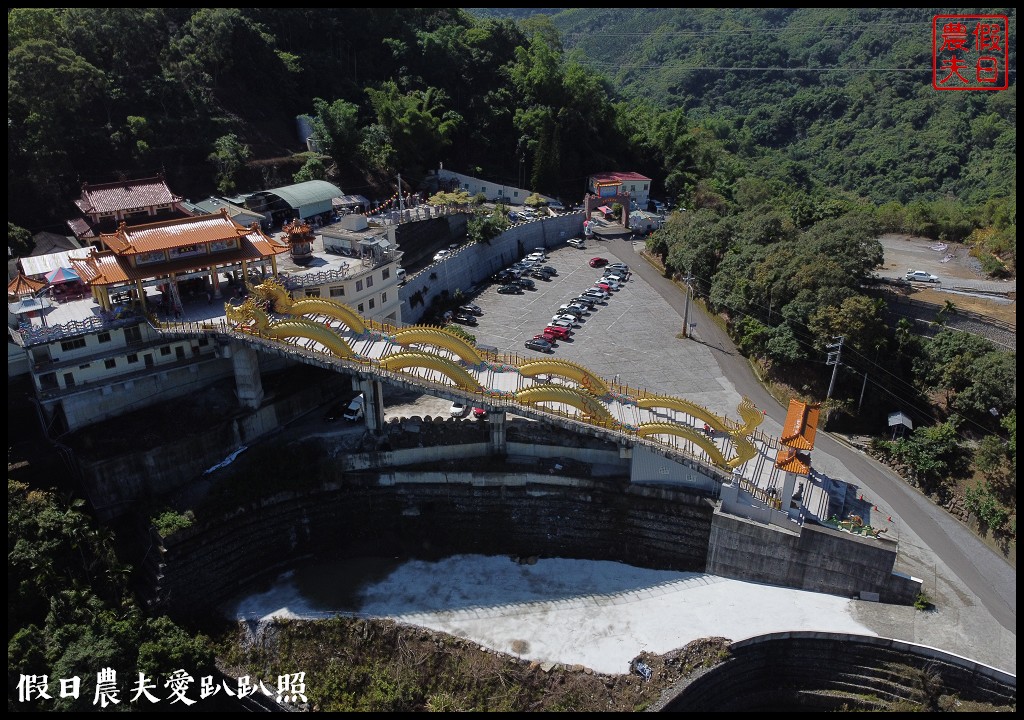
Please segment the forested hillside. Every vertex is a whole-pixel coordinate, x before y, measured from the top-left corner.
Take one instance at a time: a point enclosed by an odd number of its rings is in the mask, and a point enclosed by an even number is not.
[[[969,450],[946,441],[958,433],[1004,439],[1015,405],[1015,354],[956,335],[929,343],[887,323],[885,303],[865,290],[881,257],[880,232],[905,232],[968,245],[987,273],[1001,278],[1015,274],[1015,32],[1008,38],[1011,87],[999,92],[943,92],[932,89],[931,11],[916,9],[551,9],[489,9],[484,18],[456,8],[204,8],[9,9],[8,117],[9,245],[28,246],[27,230],[62,229],[81,184],[165,173],[172,189],[186,197],[259,189],[319,177],[370,197],[388,197],[398,172],[415,189],[438,164],[576,202],[590,173],[615,169],[638,171],[653,178],[653,193],[682,207],[647,244],[671,277],[691,276],[698,295],[727,322],[739,346],[774,379],[786,379],[810,400],[824,398],[822,363],[830,337],[846,336],[848,373],[841,374],[828,408],[838,421],[873,427],[894,397],[906,398],[923,425],[949,428],[914,457],[923,482],[944,485]],[[859,403],[860,376],[870,371],[880,390]],[[309,116],[316,152],[308,152],[296,118]],[[992,495],[1008,507],[1012,497],[992,484]]]

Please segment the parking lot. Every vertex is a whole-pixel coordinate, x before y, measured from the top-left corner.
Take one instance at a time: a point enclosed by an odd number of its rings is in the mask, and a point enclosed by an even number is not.
[[[682,321],[678,312],[651,286],[634,271],[647,262],[637,253],[643,246],[620,240],[611,241],[587,240],[586,250],[565,246],[549,251],[547,263],[559,272],[548,281],[534,278],[536,288],[517,295],[498,294],[496,282],[467,299],[479,305],[484,313],[476,318],[479,325],[466,329],[476,336],[477,344],[493,346],[504,352],[513,352],[522,357],[557,358],[580,363],[607,380],[649,390],[682,396],[704,405],[718,413],[734,417],[740,398],[722,374],[708,346],[691,339],[681,339]],[[603,268],[591,268],[588,263],[593,256],[626,263],[633,272],[620,291],[613,291],[610,298],[581,319],[570,338],[557,341],[551,354],[524,348],[525,341],[542,332],[560,306],[567,303],[593,284],[605,272]]]

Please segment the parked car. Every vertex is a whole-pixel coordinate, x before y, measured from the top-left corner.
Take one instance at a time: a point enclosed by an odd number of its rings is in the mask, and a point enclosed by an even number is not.
[[[497,287],[497,292],[501,294],[522,294],[523,290],[518,284],[508,284]]]
[[[515,275],[508,270],[503,270],[496,273],[493,277],[494,281],[503,283],[514,279]]]
[[[525,257],[524,259],[526,262],[535,263],[539,261],[543,261],[547,260],[546,254],[541,252],[533,252]]]
[[[610,282],[606,282],[601,280],[597,280],[594,284],[595,287],[599,288],[604,291],[610,293],[613,289]]]
[[[350,402],[343,415],[343,418],[348,421],[353,422],[360,420],[364,415],[364,403],[365,401],[363,393],[358,393]]]
[[[546,281],[551,281],[551,274],[545,273],[539,269],[536,270],[533,270],[530,274],[531,277],[541,280]]]
[[[549,323],[548,327],[563,327],[570,330],[576,325],[575,319],[571,317],[565,318],[560,316],[557,318],[553,318]]]
[[[525,341],[525,348],[535,350],[542,352],[553,352],[553,348],[552,343],[542,338],[535,338],[537,337]]]
[[[609,272],[605,272],[603,279],[613,281],[619,283],[620,285],[626,282],[627,278],[617,272],[611,271]]]
[[[567,243],[570,246],[579,249],[585,249],[585,241],[581,238],[573,238],[567,241]]]
[[[541,339],[545,340],[554,345],[558,338],[554,333],[545,330],[545,332],[535,335],[533,339]]]
[[[610,295],[596,286],[582,292],[582,296],[594,299],[599,302],[606,302],[610,296]]]
[[[577,317],[581,317],[588,311],[583,307],[569,303],[569,304],[560,305],[557,311],[558,314],[572,314]]]
[[[472,303],[468,303],[463,305],[458,308],[460,311],[465,312],[471,314],[475,316],[483,316],[483,310],[477,305]]]
[[[544,333],[553,335],[559,339],[563,340],[571,336],[571,329],[562,325],[554,326],[556,325],[549,325],[544,329]]]
[[[538,269],[541,271],[552,276],[557,276],[558,274],[557,269],[549,265],[544,265]]]
[[[527,277],[522,277],[513,282],[515,282],[521,287],[532,290],[536,288],[536,283],[531,279]]]
[[[928,272],[917,270],[909,270],[905,276],[905,280],[915,282],[922,282],[939,283],[940,279],[936,276]]]
[[[477,407],[473,407],[473,413],[474,417],[479,419],[483,419],[487,417],[487,410],[483,408]]]
[[[455,418],[461,418],[466,416],[469,413],[470,407],[459,401],[455,401],[450,408],[450,415]]]
[[[579,317],[577,315],[569,313],[563,313],[552,316],[551,320],[551,324],[555,324],[562,321],[569,322],[571,327],[577,325],[579,321]]]
[[[590,311],[594,311],[598,302],[596,298],[581,295],[571,300],[570,303],[583,305]]]
[[[628,273],[630,271],[629,266],[623,263],[619,262],[609,263],[607,266],[608,269],[616,270],[620,270],[624,271]]]
[[[433,258],[433,262],[437,262],[443,259],[451,254],[451,251],[447,250],[441,250],[434,254]]]
[[[453,314],[452,320],[457,323],[472,326],[476,326],[478,323],[474,315],[469,313],[460,311]]]
[[[603,267],[608,264],[609,261],[605,258],[599,257],[594,257],[589,261],[589,265],[594,268]]]

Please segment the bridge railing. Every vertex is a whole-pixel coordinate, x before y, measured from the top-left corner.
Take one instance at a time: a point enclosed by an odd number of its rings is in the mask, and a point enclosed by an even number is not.
[[[638,436],[636,427],[623,423],[595,418],[588,420],[558,407],[542,406],[518,401],[512,394],[497,394],[487,389],[469,390],[435,380],[428,376],[385,369],[374,360],[363,356],[346,358],[263,335],[253,331],[242,331],[234,328],[223,318],[201,321],[160,321],[151,317],[150,322],[157,331],[163,334],[195,336],[200,335],[218,335],[261,347],[267,351],[301,361],[313,360],[318,365],[344,371],[368,372],[380,378],[401,384],[412,382],[424,389],[462,398],[477,406],[484,406],[498,410],[510,410],[540,417],[553,417],[583,433],[601,430],[614,437],[647,447],[659,453],[675,456],[680,462],[709,477],[725,483],[732,477],[728,472],[702,461],[694,454],[653,436]],[[513,372],[525,358],[516,353],[481,352],[488,362],[507,366]],[[612,382],[615,392],[630,398],[650,397],[662,395]],[[395,334],[397,327],[370,319],[367,326],[386,335]],[[763,442],[770,442],[770,438],[761,432],[757,438]]]

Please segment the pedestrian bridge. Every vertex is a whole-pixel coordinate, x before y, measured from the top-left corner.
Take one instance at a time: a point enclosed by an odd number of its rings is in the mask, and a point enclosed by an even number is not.
[[[252,288],[251,296],[240,305],[225,304],[227,326],[221,329],[234,338],[264,347],[271,342],[308,361],[328,361],[334,366],[391,383],[400,378],[431,394],[465,399],[468,404],[499,411],[520,412],[529,417],[576,421],[622,441],[656,444],[670,454],[679,454],[710,463],[726,473],[737,472],[758,453],[752,438],[764,415],[746,398],[738,406],[739,421],[730,420],[683,398],[639,390],[603,379],[581,364],[559,359],[528,357],[484,351],[454,332],[440,327],[420,325],[398,327],[364,318],[345,304],[325,298],[292,299],[283,286],[271,279]],[[212,324],[203,330],[218,330]]]

